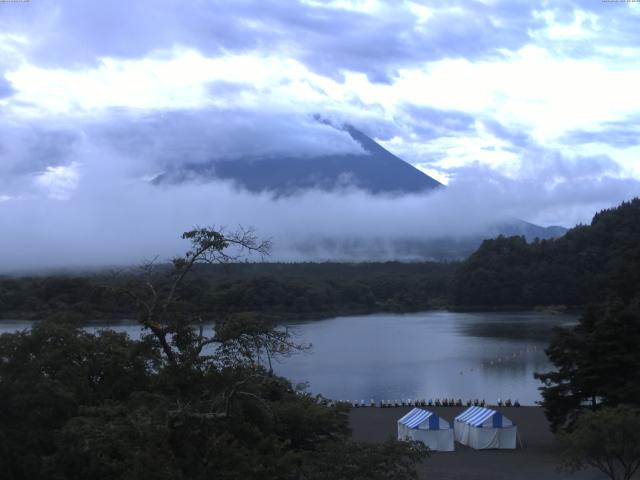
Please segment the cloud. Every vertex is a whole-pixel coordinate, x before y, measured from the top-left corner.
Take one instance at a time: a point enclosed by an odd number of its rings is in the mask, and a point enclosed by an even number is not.
[[[372,81],[390,82],[397,69],[445,58],[463,58],[474,60],[502,57],[504,50],[516,51],[533,40],[562,51],[563,44],[577,51],[576,41],[582,41],[580,48],[634,45],[637,38],[634,9],[587,2],[560,1],[550,5],[542,1],[477,1],[429,2],[296,2],[277,0],[223,2],[219,1],[201,2],[184,9],[182,2],[141,0],[132,5],[106,3],[91,5],[78,0],[61,2],[39,2],[38,7],[19,10],[18,27],[33,37],[32,53],[39,63],[52,65],[89,64],[101,57],[133,58],[146,56],[149,52],[171,48],[177,44],[192,47],[215,57],[224,52],[244,53],[252,51],[290,56],[302,62],[315,72],[333,77],[340,76],[343,70],[367,73]],[[579,36],[587,31],[591,37]]]
[[[0,140],[0,190],[9,188],[9,185],[19,183],[17,180],[43,172],[49,167],[55,167],[69,163],[74,151],[74,145],[78,139],[78,134],[75,129],[68,126],[61,125],[57,128],[51,125],[46,125],[41,122],[28,123],[24,122],[9,122],[0,118],[0,128],[4,133]]]
[[[177,45],[189,46],[213,56],[226,52],[244,53],[249,51],[280,52],[301,61],[316,73],[336,77],[344,70],[366,73],[374,82],[390,82],[398,68],[449,57],[476,59],[500,56],[500,49],[517,50],[529,41],[529,29],[544,24],[533,12],[544,2],[498,1],[489,3],[477,1],[429,2],[410,1],[392,2],[373,1],[362,5],[357,2],[294,2],[286,0],[250,0],[197,2],[186,7],[177,0],[140,0],[130,4],[104,2],[92,4],[78,0],[53,1],[45,0],[24,8],[14,8],[6,12],[0,24],[6,32],[20,31],[30,39],[27,51],[29,58],[41,65],[68,67],[93,64],[101,57],[140,58],[154,51],[169,49]]]
[[[5,98],[11,96],[14,92],[15,91],[11,85],[6,79],[3,75],[0,75],[0,99]]]
[[[0,239],[0,262],[4,271],[28,268],[93,266],[134,263],[157,254],[164,259],[181,252],[184,246],[178,239],[180,233],[196,225],[255,226],[261,236],[273,238],[276,247],[272,259],[288,260],[340,258],[362,260],[375,253],[377,259],[408,258],[399,246],[450,235],[462,237],[486,232],[488,226],[512,217],[545,223],[558,223],[558,218],[587,222],[594,212],[640,192],[639,181],[615,178],[606,174],[610,166],[604,158],[589,159],[590,174],[574,175],[583,159],[572,163],[561,157],[551,157],[524,178],[512,179],[479,165],[458,169],[448,188],[430,195],[374,196],[348,186],[337,192],[308,191],[291,197],[247,193],[223,182],[196,182],[156,187],[143,178],[145,173],[156,171],[169,161],[184,162],[183,153],[208,142],[206,131],[218,139],[235,133],[234,145],[252,134],[266,143],[272,130],[260,130],[266,124],[283,129],[275,143],[281,149],[287,131],[296,141],[305,128],[321,128],[327,139],[340,132],[324,124],[298,124],[288,118],[230,115],[230,128],[217,132],[206,127],[194,132],[191,142],[186,142],[184,132],[173,127],[182,124],[188,130],[208,115],[175,113],[173,119],[151,119],[147,130],[138,128],[146,123],[138,118],[113,117],[110,124],[83,125],[83,133],[70,142],[58,125],[48,140],[51,149],[60,151],[57,164],[44,167],[37,161],[31,170],[7,171],[0,192],[0,222],[7,227]],[[173,145],[175,150],[164,156],[158,154]],[[179,149],[170,135],[185,142]],[[47,130],[40,126],[41,130],[27,131],[46,135]],[[349,247],[337,254],[334,246]],[[123,138],[124,130],[130,130],[130,137]],[[314,141],[322,137],[312,130]],[[212,118],[226,118],[210,112]],[[289,148],[299,148],[294,141]]]
[[[69,165],[61,166],[48,166],[45,171],[36,176],[34,183],[39,187],[43,189],[50,198],[60,200],[64,200],[69,198],[77,187],[80,179],[79,166],[76,162]]]
[[[275,199],[267,194],[255,195],[237,190],[227,184],[216,182],[155,187],[145,182],[123,182],[121,178],[110,178],[96,165],[84,165],[81,180],[68,198],[55,200],[42,196],[8,200],[0,203],[0,218],[9,231],[0,240],[3,269],[87,266],[134,263],[157,254],[166,259],[185,248],[178,240],[179,233],[197,225],[255,226],[262,237],[272,237],[275,245],[273,260],[371,259],[369,245],[374,244],[383,249],[375,259],[405,258],[406,252],[397,249],[398,242],[420,241],[452,235],[459,237],[485,232],[488,225],[503,220],[508,216],[533,220],[552,220],[559,213],[575,220],[585,222],[597,208],[608,207],[640,190],[638,181],[610,179],[564,182],[543,190],[537,182],[512,181],[484,169],[468,169],[460,174],[447,190],[427,196],[419,195],[391,198],[372,196],[357,190],[346,190],[340,193],[309,192],[293,197]],[[322,244],[327,241],[354,246],[351,251],[337,253]],[[302,245],[316,245],[312,252],[299,250]]]
[[[177,234],[197,223],[253,224],[276,241],[283,256],[301,255],[295,247],[326,234],[347,243],[356,236],[378,239],[384,255],[393,256],[392,241],[446,234],[466,235],[505,215],[546,224],[588,221],[593,212],[638,194],[640,146],[637,141],[639,97],[632,95],[640,80],[637,22],[640,16],[639,4],[564,0],[455,0],[451,2],[358,0],[315,1],[257,0],[182,2],[175,0],[142,0],[131,2],[44,1],[3,5],[0,26],[0,223],[9,227],[0,240],[0,261],[9,266],[130,262],[155,252],[169,255],[179,251]],[[450,187],[432,196],[373,197],[347,186],[339,193],[308,192],[288,199],[246,193],[220,182],[153,186],[148,179],[177,165],[224,159],[288,155],[299,157],[362,152],[361,147],[345,133],[313,120],[316,112],[335,125],[352,124],[378,140],[393,153],[448,182]]]
[[[411,133],[419,137],[421,141],[430,140],[445,136],[452,136],[469,135],[475,133],[475,116],[458,110],[447,110],[424,106],[406,104],[402,110],[402,114],[406,116],[406,120],[402,122],[403,126]]]
[[[48,122],[28,120],[0,123],[6,134],[0,142],[0,150],[6,161],[0,164],[0,171],[6,172],[5,179],[12,174],[37,172],[47,167],[67,164],[78,157],[79,144],[89,142],[105,151],[128,158],[133,173],[140,174],[146,170],[218,160],[253,159],[280,156],[300,158],[341,154],[364,154],[363,147],[344,130],[318,121],[316,116],[291,112],[262,112],[250,109],[231,109],[209,108],[198,110],[172,110],[144,112],[114,109],[99,117],[62,117]]]
[[[598,130],[576,130],[568,132],[561,140],[570,145],[590,144],[593,143],[605,144],[617,148],[625,148],[639,145],[640,131],[640,117],[632,116],[625,121],[613,122],[609,122],[602,124]]]
[[[272,112],[276,110],[308,114],[319,111],[367,128],[384,142],[398,137],[404,145],[432,142],[430,150],[437,152],[455,139],[459,144],[449,166],[487,159],[496,166],[515,160],[499,147],[490,152],[486,138],[503,135],[495,127],[524,129],[537,142],[560,148],[563,136],[572,131],[596,131],[605,123],[625,122],[640,106],[629,94],[640,79],[629,23],[638,8],[564,1],[549,6],[547,2],[450,2],[444,5],[433,2],[285,2],[281,0],[224,2],[202,2],[188,9],[174,1],[152,2],[142,0],[128,10],[119,4],[102,4],[90,7],[75,0],[50,5],[46,2],[24,9],[14,9],[2,20],[12,36],[7,44],[18,58],[6,75],[15,91],[5,111],[11,115],[43,117],[64,114],[108,115],[111,109],[164,110],[237,109]],[[587,31],[588,39],[561,32]],[[412,161],[421,154],[420,148],[404,156]],[[577,52],[574,43],[590,47],[589,52]],[[471,124],[473,118],[482,121],[485,131]],[[52,7],[45,14],[43,4]],[[144,21],[134,20],[148,14]]]
[[[586,169],[580,169],[582,159],[569,160],[562,157],[541,159],[538,168],[533,168],[524,175],[517,178],[509,178],[489,168],[480,166],[465,167],[457,171],[456,175],[458,188],[475,192],[482,198],[475,199],[486,208],[499,210],[510,216],[543,225],[560,224],[567,227],[580,223],[588,223],[596,211],[614,206],[625,200],[640,195],[640,181],[608,174],[609,161],[600,158],[586,159]]]

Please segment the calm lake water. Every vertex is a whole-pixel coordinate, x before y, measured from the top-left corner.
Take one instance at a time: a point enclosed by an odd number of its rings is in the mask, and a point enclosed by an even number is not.
[[[570,325],[576,321],[576,316],[546,314],[534,312],[514,313],[461,313],[432,311],[412,314],[379,314],[345,317],[289,324],[298,341],[311,343],[313,347],[310,353],[296,355],[273,366],[277,373],[289,378],[294,382],[308,382],[310,391],[338,400],[385,400],[448,397],[467,399],[482,398],[494,403],[498,398],[518,399],[522,404],[529,405],[540,399],[538,381],[533,378],[533,373],[546,371],[551,367],[544,353],[553,327]],[[0,333],[29,328],[31,321],[0,321]],[[109,325],[114,330],[127,332],[133,337],[140,336],[138,325],[123,322]],[[87,327],[93,331],[106,325]]]

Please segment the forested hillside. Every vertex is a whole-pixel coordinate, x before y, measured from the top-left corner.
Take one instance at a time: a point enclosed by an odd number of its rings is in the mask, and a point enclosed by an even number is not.
[[[501,237],[484,241],[480,248],[457,269],[452,284],[451,299],[456,306],[504,307],[511,306],[558,305],[579,306],[616,297],[626,301],[640,292],[640,199],[636,198],[617,207],[599,212],[594,216],[590,225],[583,225],[572,229],[563,237],[529,243],[522,237]]]
[[[390,262],[357,264],[335,263],[246,263],[223,265],[199,265],[193,275],[180,289],[181,309],[206,316],[251,311],[283,317],[309,318],[340,314],[380,311],[408,311],[443,306],[448,295],[448,289],[456,264],[438,263],[408,263]],[[131,281],[139,278],[139,272],[124,272],[113,278],[105,273],[86,276],[61,276],[8,278],[0,279],[0,318],[42,318],[54,312],[71,310],[88,318],[120,318],[130,316],[135,309],[132,300],[111,286],[127,279]]]

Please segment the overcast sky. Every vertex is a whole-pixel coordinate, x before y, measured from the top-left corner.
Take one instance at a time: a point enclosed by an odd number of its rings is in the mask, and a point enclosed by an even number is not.
[[[640,194],[640,3],[604,1],[479,0],[449,1],[306,0],[154,1],[35,0],[0,4],[0,268],[130,261],[145,254],[170,253],[180,245],[172,239],[194,224],[251,224],[272,237],[305,236],[316,232],[379,231],[381,225],[397,234],[426,235],[444,225],[455,232],[450,218],[471,219],[513,216],[545,225],[587,223],[595,211]],[[336,194],[312,192],[291,200],[250,195],[223,184],[152,187],[148,179],[177,163],[273,153],[318,154],[361,150],[346,134],[312,120],[315,113],[336,123],[351,123],[418,168],[450,186],[433,197],[377,198],[352,190]]]

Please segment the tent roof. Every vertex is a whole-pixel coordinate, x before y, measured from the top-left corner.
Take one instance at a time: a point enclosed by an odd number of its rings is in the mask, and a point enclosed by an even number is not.
[[[481,426],[488,419],[492,417],[497,414],[501,415],[500,413],[494,410],[482,407],[476,406],[472,406],[467,409],[455,418],[456,421],[460,421],[476,427]]]
[[[410,428],[415,428],[435,414],[432,412],[418,408],[414,408],[409,412],[398,420],[398,423],[402,424]]]

